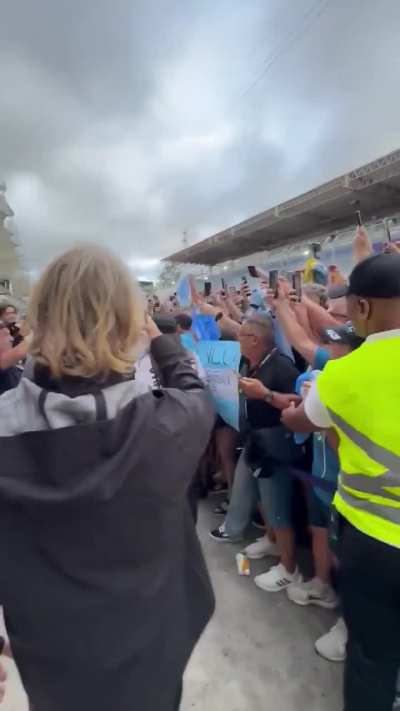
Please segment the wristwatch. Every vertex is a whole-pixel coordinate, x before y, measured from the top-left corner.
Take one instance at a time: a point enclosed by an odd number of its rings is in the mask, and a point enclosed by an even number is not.
[[[270,390],[268,390],[267,394],[266,394],[264,399],[266,403],[270,405],[273,403],[274,397],[274,392]]]

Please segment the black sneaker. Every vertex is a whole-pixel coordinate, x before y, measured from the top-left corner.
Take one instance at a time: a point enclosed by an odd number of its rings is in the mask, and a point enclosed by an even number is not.
[[[228,510],[229,505],[229,501],[227,500],[223,500],[220,505],[216,506],[213,511],[215,515],[221,515],[225,516]]]
[[[236,538],[229,536],[225,531],[225,527],[223,523],[220,527],[213,530],[209,533],[210,537],[214,540],[218,542],[226,542],[235,543],[240,541],[240,538]]]

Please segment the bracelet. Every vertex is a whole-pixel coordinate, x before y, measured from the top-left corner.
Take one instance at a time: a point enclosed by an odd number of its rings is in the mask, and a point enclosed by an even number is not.
[[[267,404],[272,405],[274,398],[274,392],[272,391],[268,391],[268,392],[264,399]]]

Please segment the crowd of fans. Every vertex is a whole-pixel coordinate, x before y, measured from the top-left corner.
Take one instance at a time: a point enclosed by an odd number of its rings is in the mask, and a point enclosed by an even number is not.
[[[353,328],[348,310],[349,283],[334,265],[326,271],[318,259],[301,274],[269,273],[251,266],[254,289],[245,275],[239,288],[224,283],[217,292],[207,283],[202,294],[190,280],[191,307],[183,308],[175,293],[162,302],[156,295],[148,299],[147,310],[126,269],[115,257],[94,248],[72,249],[49,266],[35,290],[27,322],[20,321],[13,305],[0,306],[0,442],[4,472],[0,477],[0,519],[2,548],[0,590],[11,646],[3,642],[4,652],[14,655],[34,711],[131,710],[133,700],[142,711],[175,711],[180,705],[183,672],[191,651],[213,611],[213,595],[195,531],[198,498],[212,491],[221,494],[214,514],[222,518],[209,533],[216,543],[240,543],[252,520],[263,530],[262,536],[244,547],[245,557],[275,561],[254,583],[264,592],[286,594],[293,604],[338,609],[335,625],[315,643],[317,652],[329,661],[345,661],[349,634],[341,608],[340,565],[332,548],[331,513],[339,475],[338,436],[330,426],[317,425],[323,409],[315,394],[316,382],[328,363],[359,350],[367,334]],[[239,341],[241,353],[239,388],[240,427],[238,432],[214,414],[200,362],[182,347],[179,336],[192,333],[192,310],[214,319],[221,339]],[[383,670],[372,653],[369,666],[376,688],[367,702],[365,664],[357,666],[354,636],[345,689],[346,711],[388,711],[400,658],[389,641]],[[377,298],[400,298],[399,248],[390,242],[382,269],[398,289]],[[158,386],[151,393],[141,390],[134,365],[143,353],[149,353]],[[372,251],[365,228],[358,227],[354,243],[355,264],[367,264]],[[298,541],[310,541],[314,575],[305,581],[297,559]],[[386,333],[400,326],[396,308],[385,323],[376,308],[373,317]],[[400,632],[399,611],[395,622],[394,633]],[[157,685],[151,680],[157,668]]]
[[[213,490],[228,492],[214,510],[216,515],[225,517],[223,523],[209,532],[216,542],[240,544],[251,521],[264,529],[263,535],[242,550],[249,559],[276,559],[277,563],[255,577],[254,584],[267,593],[286,593],[290,601],[301,606],[313,605],[340,611],[335,623],[315,644],[316,651],[327,660],[338,663],[346,659],[348,632],[341,610],[336,559],[329,537],[332,503],[338,485],[339,467],[337,434],[329,429],[308,433],[291,433],[290,417],[282,416],[282,411],[305,400],[313,383],[329,361],[342,358],[359,347],[365,341],[355,331],[348,315],[346,296],[348,289],[347,281],[335,264],[327,270],[316,260],[300,290],[293,275],[281,273],[271,289],[271,276],[260,269],[249,267],[251,276],[258,278],[258,287],[252,290],[244,276],[239,290],[225,285],[216,294],[207,289],[200,295],[192,282],[192,302],[201,313],[213,315],[220,325],[221,338],[238,339],[242,356],[239,383],[241,415],[239,433],[219,419],[214,433]],[[314,571],[312,578],[304,580],[296,559],[296,541],[305,529],[309,530]],[[358,226],[353,245],[353,258],[356,265],[374,254],[365,228]],[[149,304],[154,311],[175,314],[179,306],[175,295],[164,305],[157,299]],[[388,255],[400,255],[399,245],[389,242],[382,251]],[[185,328],[190,329],[190,315],[179,314],[175,316],[178,323],[185,318]],[[306,517],[301,520],[306,501]]]

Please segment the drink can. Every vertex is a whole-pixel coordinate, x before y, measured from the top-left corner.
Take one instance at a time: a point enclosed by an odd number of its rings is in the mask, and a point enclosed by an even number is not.
[[[248,558],[245,554],[241,553],[236,554],[236,558],[238,573],[241,576],[250,576],[250,562]]]

